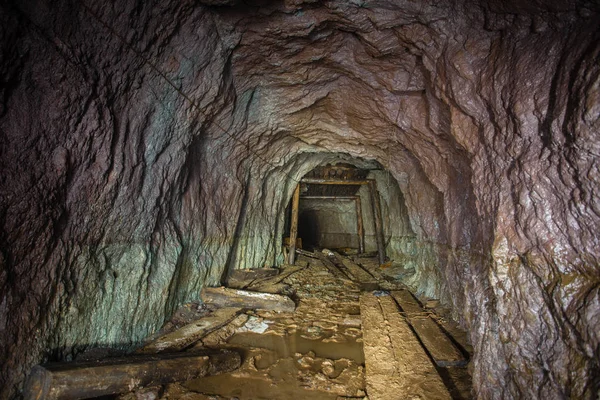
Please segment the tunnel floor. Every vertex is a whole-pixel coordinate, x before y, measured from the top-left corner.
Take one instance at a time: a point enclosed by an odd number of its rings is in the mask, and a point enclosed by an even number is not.
[[[375,258],[353,256],[347,257],[329,251],[329,257],[319,253],[320,259],[299,256],[295,264],[303,267],[283,280],[297,306],[294,312],[252,310],[238,316],[228,324],[206,336],[192,348],[234,349],[242,354],[242,366],[235,371],[155,388],[150,388],[121,396],[121,400],[196,399],[371,399],[415,398],[426,399],[470,399],[471,380],[467,367],[470,349],[465,334],[456,328],[456,324],[442,316],[447,312],[432,300],[424,307],[405,286],[394,282],[378,264]]]

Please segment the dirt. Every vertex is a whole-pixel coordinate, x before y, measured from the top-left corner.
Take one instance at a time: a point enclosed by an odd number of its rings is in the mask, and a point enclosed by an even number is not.
[[[280,312],[265,310],[252,310],[240,315],[228,324],[202,338],[190,351],[201,348],[226,348],[238,350],[242,356],[242,365],[238,370],[224,374],[200,378],[186,382],[168,385],[155,395],[156,399],[192,400],[211,399],[243,400],[274,399],[333,399],[353,398],[368,399],[365,384],[365,361],[361,323],[360,306],[361,284],[333,276],[321,261],[300,256],[298,261],[310,264],[282,281],[293,289],[293,297],[297,305],[295,312]],[[470,399],[470,378],[466,368],[447,368],[439,372],[454,399]],[[194,313],[188,313],[190,319]]]
[[[212,342],[212,346],[236,348],[244,354],[244,362],[240,369],[231,373],[194,380],[181,385],[188,391],[239,399],[336,399],[340,396],[355,397],[364,395],[364,359],[360,326],[359,298],[360,290],[356,284],[333,277],[319,261],[310,260],[310,266],[286,278],[283,282],[294,287],[297,306],[295,313],[281,313],[270,311],[250,311],[244,324],[233,330],[227,326],[213,334],[220,335],[224,343]],[[165,393],[166,398],[172,392],[169,388]]]

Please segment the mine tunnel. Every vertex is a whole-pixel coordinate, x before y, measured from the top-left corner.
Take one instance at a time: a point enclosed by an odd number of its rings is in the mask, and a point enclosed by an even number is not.
[[[370,228],[369,234],[372,238],[374,230],[374,220],[372,211],[369,206],[363,213],[363,204],[368,197],[369,201],[371,196],[365,196],[364,191],[360,194],[361,185],[343,185],[344,181],[348,180],[354,183],[365,180],[368,171],[361,170],[349,165],[336,165],[314,170],[305,176],[316,182],[320,181],[341,184],[322,184],[306,183],[306,179],[301,180],[300,195],[297,235],[305,246],[315,248],[355,248],[363,252],[365,247],[365,221]]]
[[[0,399],[74,399],[107,396],[122,399],[344,399],[597,399],[600,394],[600,134],[600,6],[591,0],[319,1],[189,0],[96,2],[63,0],[6,0],[0,8]]]

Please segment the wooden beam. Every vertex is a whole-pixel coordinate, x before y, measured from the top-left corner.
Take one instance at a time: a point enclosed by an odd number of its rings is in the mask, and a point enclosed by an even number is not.
[[[304,199],[309,200],[347,200],[345,201],[356,200],[354,199],[358,196],[301,196],[300,198],[304,200]]]
[[[355,281],[362,283],[375,283],[374,277],[368,271],[364,269],[360,266],[352,261],[347,257],[342,256],[338,253],[334,252],[335,256],[340,263],[344,266]]]
[[[280,312],[294,312],[295,308],[295,303],[288,297],[283,295],[264,293],[220,287],[221,288],[214,288],[204,287],[201,292],[201,298],[204,303],[216,305],[222,307],[239,307],[253,309],[262,309]]]
[[[308,178],[302,178],[301,182],[309,184],[335,185],[368,185],[371,180],[336,180],[330,179]]]
[[[296,253],[310,258],[316,259],[320,258],[313,252],[307,251],[302,249],[296,248],[295,251]]]
[[[379,199],[379,193],[378,193],[375,181],[371,180],[369,183],[369,187],[372,209],[373,211],[376,239],[378,250],[379,263],[384,264],[386,260],[384,239],[382,218],[381,207]]]
[[[365,249],[365,238],[363,221],[362,214],[362,205],[360,196],[355,196],[355,203],[357,219],[357,229],[358,239],[359,245],[358,254],[364,253]]]
[[[57,363],[34,366],[25,384],[24,395],[24,400],[70,400],[90,398],[129,392],[143,387],[167,384],[230,371],[237,369],[241,363],[241,357],[237,352],[229,351],[212,351],[199,353],[181,353],[108,359],[100,361],[86,362]]]
[[[298,218],[299,208],[300,188],[300,184],[298,183],[294,191],[292,201],[291,219],[290,232],[290,246],[289,259],[288,261],[290,265],[293,265],[295,261],[297,233],[298,231]]]
[[[467,361],[448,336],[420,305],[411,293],[405,290],[393,291],[390,293],[402,309],[406,318],[437,365],[441,367],[456,366],[461,366],[466,365]]]
[[[332,262],[353,281],[358,284],[359,284],[362,291],[371,291],[379,289],[379,285],[370,273],[351,261],[348,257],[341,256],[338,252],[333,252]]]
[[[332,275],[338,278],[346,280],[351,280],[351,278],[349,277],[341,270],[331,261],[330,261],[326,255],[320,252],[315,253],[323,264],[329,271]]]
[[[305,268],[305,266],[289,266],[281,270],[279,274],[275,276],[258,279],[251,283],[248,288],[259,291],[261,286],[266,284],[271,285],[280,283],[287,278],[293,274]]]
[[[243,308],[222,308],[215,311],[209,315],[184,326],[174,331],[161,336],[136,351],[137,354],[154,354],[164,352],[174,352],[182,350],[201,339],[202,337],[232,321],[236,316],[243,312]]]
[[[249,286],[258,281],[265,279],[271,278],[278,275],[280,271],[278,268],[257,268],[251,269],[235,270],[231,273],[225,285],[222,285],[230,288],[241,289],[245,289]]]
[[[388,295],[376,296],[372,293],[363,293],[360,298],[360,303],[366,371],[366,389],[370,400],[407,399],[449,400],[451,396],[431,361],[423,349],[410,327],[398,311],[393,299]]]

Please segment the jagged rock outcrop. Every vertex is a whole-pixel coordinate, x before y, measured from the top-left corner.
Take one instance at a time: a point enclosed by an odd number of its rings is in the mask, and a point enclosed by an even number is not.
[[[451,305],[474,341],[474,391],[479,398],[592,398],[599,389],[600,330],[599,257],[600,50],[599,7],[592,2],[522,2],[295,1],[273,4],[230,1],[146,2],[131,0],[108,5],[68,1],[10,1],[0,5],[0,322],[1,399],[17,393],[27,368],[45,358],[70,358],[87,345],[129,346],[156,329],[180,303],[198,298],[201,286],[217,283],[226,269],[271,266],[282,261],[283,214],[296,181],[317,165],[335,161],[375,160],[393,174],[405,201],[412,236],[390,241],[387,251],[417,267],[412,286]]]

